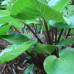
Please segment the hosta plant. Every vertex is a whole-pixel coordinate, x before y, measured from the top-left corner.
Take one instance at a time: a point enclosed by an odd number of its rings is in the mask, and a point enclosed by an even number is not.
[[[31,62],[28,58],[27,60],[30,64],[32,62],[36,66],[43,70],[48,74],[73,74],[74,72],[74,62],[73,64],[74,58],[73,59],[74,54],[74,49],[69,47],[69,48],[64,47],[74,42],[74,38],[68,38],[70,32],[74,27],[74,20],[73,22],[74,16],[74,10],[70,9],[73,8],[70,6],[72,6],[70,2],[72,1],[70,0],[58,0],[58,1],[52,0],[48,1],[44,0],[16,0],[14,4],[11,4],[11,8],[6,10],[0,10],[0,39],[3,39],[13,44],[8,46],[0,53],[0,64],[2,64],[10,61],[14,59],[20,55],[25,52],[29,55],[31,56]],[[8,32],[13,28],[16,32],[10,33]],[[23,31],[26,31],[26,26],[28,30],[27,31],[31,34],[26,34],[28,33]],[[39,33],[41,36],[41,32],[44,39],[40,38]],[[32,35],[35,37],[31,38],[31,36]],[[24,32],[22,32],[18,29],[20,29]],[[26,59],[25,57],[24,55],[24,59]],[[53,1],[53,3],[51,2]],[[67,12],[69,13],[66,13]]]

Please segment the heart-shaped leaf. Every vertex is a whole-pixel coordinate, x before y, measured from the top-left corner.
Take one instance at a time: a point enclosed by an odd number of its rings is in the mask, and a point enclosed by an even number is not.
[[[24,20],[28,20],[40,18],[43,18],[47,21],[51,20],[49,19],[61,22],[65,22],[61,13],[52,8],[47,5],[43,3],[38,0],[17,0],[14,4],[11,9],[11,16],[14,16],[12,17]],[[60,20],[59,21],[59,19],[60,19]]]
[[[44,68],[47,74],[74,74],[74,56],[73,58],[74,54],[74,49],[72,48],[65,48],[67,49],[62,49],[64,50],[60,51],[59,57],[60,55],[60,58],[55,57],[57,56],[52,55],[47,57],[44,62]]]

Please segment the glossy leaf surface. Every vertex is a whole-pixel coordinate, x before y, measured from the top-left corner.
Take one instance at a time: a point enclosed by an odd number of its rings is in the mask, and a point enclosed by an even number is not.
[[[8,62],[14,59],[20,55],[25,51],[29,49],[32,45],[32,43],[30,42],[25,42],[27,43],[20,44],[16,45],[18,44],[11,45],[4,49],[0,54],[0,64],[3,63]]]
[[[44,68],[47,74],[60,74],[58,73],[63,74],[73,74],[74,72],[74,56],[73,58],[74,54],[74,49],[72,48],[67,48],[61,51],[60,52],[59,56],[61,57],[59,58],[55,57],[57,56],[52,55],[47,57],[44,62]]]
[[[65,22],[61,13],[60,13],[47,5],[37,0],[17,0],[12,7],[11,12],[11,16],[14,16],[12,17],[24,20],[28,20],[40,18],[43,18],[47,21],[51,19],[52,20],[53,20],[61,22]],[[58,16],[58,17],[57,18],[57,16]],[[60,20],[59,21],[59,19],[60,19]]]

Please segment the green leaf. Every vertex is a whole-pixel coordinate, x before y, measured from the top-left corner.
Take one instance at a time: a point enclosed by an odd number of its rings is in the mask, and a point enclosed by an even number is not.
[[[0,36],[0,38],[4,38],[3,39],[12,43],[19,44],[23,43],[30,40],[28,37],[22,34],[15,32],[8,35],[2,36]]]
[[[0,24],[0,27],[4,25],[5,24]]]
[[[68,11],[67,8],[64,8],[62,12],[64,16],[67,16],[68,15]]]
[[[64,17],[67,24],[60,23],[53,21],[49,21],[50,25],[54,27],[61,28],[74,28],[74,13],[71,13],[71,14],[66,17],[68,18]]]
[[[7,6],[0,6],[0,9],[3,9],[9,7]]]
[[[22,22],[26,24],[31,24],[32,23],[36,24],[40,24],[40,22],[38,20],[34,19],[30,20],[19,20]]]
[[[21,22],[19,20],[15,19],[10,16],[5,16],[0,18],[0,23],[10,23],[10,24],[15,26],[13,27],[17,27],[15,28],[19,29],[23,27]]]
[[[24,20],[28,20],[40,18],[43,18],[47,21],[51,20],[49,19],[53,20],[61,22],[62,22],[66,23],[65,22],[63,18],[62,14],[52,8],[45,4],[44,4],[37,0],[17,0],[14,4],[11,9],[11,16],[14,16],[12,17]],[[58,17],[57,18],[57,16],[58,16]],[[60,20],[59,21],[59,19],[60,19]]]
[[[74,42],[74,38],[69,38],[71,39],[66,39],[59,42],[57,45],[61,46],[60,47],[68,45]]]
[[[22,28],[22,25],[20,21],[11,17],[10,14],[11,13],[7,10],[0,10],[0,21],[1,25],[3,23],[10,23],[10,24],[15,26],[15,27],[19,29]]]
[[[0,27],[0,35],[7,35],[8,32],[10,28],[10,25],[4,25]]]
[[[32,34],[25,34],[27,33],[23,34],[24,35],[30,39],[32,36]]]
[[[44,4],[47,4],[46,0],[37,0]]]
[[[74,72],[74,56],[73,58],[74,54],[74,49],[72,48],[67,48],[63,50],[62,50],[59,55],[61,57],[59,58],[55,57],[57,56],[52,55],[47,57],[44,62],[44,68],[47,74],[60,74],[58,73],[63,74],[73,74]]]
[[[71,26],[74,26],[74,13],[70,14],[68,17],[69,22],[70,21]]]
[[[34,66],[34,64],[30,64],[32,65],[29,65],[26,69],[23,74],[27,74],[31,72]]]
[[[71,0],[58,0],[58,2],[52,7],[55,9],[60,12],[62,12],[62,11],[64,8]]]
[[[62,29],[70,28],[74,28],[74,25],[70,24],[70,25],[62,23],[60,23],[53,21],[49,21],[50,25],[53,27],[60,28],[60,29],[64,28]]]
[[[71,29],[70,34],[71,36],[74,35],[74,29]]]
[[[68,10],[68,14],[74,13],[74,5],[69,5],[67,6]]]
[[[20,55],[25,51],[29,49],[32,45],[33,43],[29,41],[27,42],[22,44],[18,44],[17,46],[17,44],[11,45],[4,49],[0,54],[0,62],[1,64],[7,62],[8,62],[14,59]]]
[[[45,25],[43,23],[41,30],[44,31],[46,30]]]
[[[0,18],[0,23],[7,23],[15,20],[10,16],[4,16]]]
[[[15,21],[8,22],[15,27],[15,28],[20,29],[24,26],[23,25],[19,20],[15,19],[13,20]]]
[[[10,15],[10,12],[7,10],[0,10],[0,17],[2,17]]]
[[[0,18],[0,23],[10,23],[10,24],[15,26],[15,27],[19,29],[23,27],[21,22],[24,22],[26,24],[32,24],[30,23],[40,24],[38,20],[35,19],[31,20],[22,20],[16,19],[10,16],[3,16],[1,17]]]
[[[57,45],[53,45],[43,44],[37,43],[33,49],[32,50],[36,53],[41,54],[42,53],[46,53],[50,54],[56,49],[57,49],[61,48]]]

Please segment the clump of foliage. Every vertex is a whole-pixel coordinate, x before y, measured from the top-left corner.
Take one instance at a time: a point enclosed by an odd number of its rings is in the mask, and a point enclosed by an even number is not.
[[[74,62],[73,64],[74,58],[73,59],[74,53],[74,49],[69,47],[65,48],[63,47],[68,45],[74,42],[74,38],[68,38],[69,35],[71,31],[71,28],[73,31],[74,25],[74,8],[73,10],[74,5],[71,5],[71,0],[53,0],[53,3],[52,0],[19,0],[13,1],[15,0],[9,0],[7,4],[11,7],[0,10],[0,38],[10,42],[14,44],[11,45],[6,47],[0,54],[0,64],[2,64],[10,61],[14,59],[20,55],[24,52],[26,52],[30,57],[31,55],[31,59],[28,59],[24,57],[31,65],[32,69],[34,65],[45,71],[48,74],[60,74],[58,73],[65,74],[73,74],[74,72]],[[10,33],[8,33],[11,28],[15,29],[16,32]],[[42,41],[44,40],[37,35],[42,34],[44,37],[45,41]],[[31,38],[32,33],[35,37],[36,38]],[[19,31],[19,29],[22,29],[22,32]],[[28,31],[31,34],[30,36],[28,33]],[[4,1],[2,4],[4,5]],[[7,6],[6,3],[5,5]],[[31,64],[32,63],[34,64]]]

